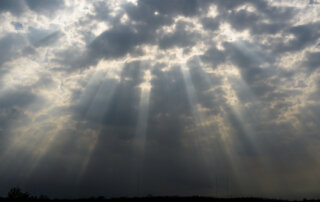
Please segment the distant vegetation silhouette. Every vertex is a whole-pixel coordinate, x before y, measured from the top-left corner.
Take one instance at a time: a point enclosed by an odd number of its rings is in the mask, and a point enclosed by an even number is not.
[[[29,193],[25,192],[23,192],[19,189],[21,188],[15,187],[13,188],[11,188],[8,193],[8,199],[15,200],[21,199],[22,200],[28,199],[30,198]]]
[[[188,197],[176,196],[153,196],[149,195],[145,197],[128,197],[110,198],[106,198],[102,196],[96,197],[83,198],[73,199],[50,199],[47,195],[33,196],[27,192],[23,192],[19,187],[13,187],[8,191],[7,197],[3,198],[0,197],[0,201],[128,201],[132,202],[137,201],[166,201],[170,200],[175,201],[194,201],[219,202],[240,202],[244,201],[249,202],[286,202],[290,200],[273,199],[248,197],[236,198],[226,198],[210,197],[192,196]],[[320,202],[320,200],[316,199],[305,199],[301,200],[296,200],[296,202],[300,201],[307,202]]]

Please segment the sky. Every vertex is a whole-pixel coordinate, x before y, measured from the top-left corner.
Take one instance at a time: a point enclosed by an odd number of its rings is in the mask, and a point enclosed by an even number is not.
[[[104,196],[108,197],[153,195],[206,196],[255,196],[285,198],[320,197],[320,13],[320,0],[110,0],[106,1],[96,0],[0,0],[0,195],[4,197],[11,187],[16,186],[35,195],[44,194],[54,197],[73,197]]]

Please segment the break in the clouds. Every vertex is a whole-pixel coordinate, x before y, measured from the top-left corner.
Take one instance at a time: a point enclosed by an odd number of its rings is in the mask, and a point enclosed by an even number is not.
[[[4,196],[10,187],[19,186],[24,190],[36,194],[42,193],[55,197],[82,197],[94,195],[114,196],[171,195],[253,196],[294,198],[309,197],[320,197],[320,103],[320,1],[280,0],[275,1],[249,0],[120,0],[100,1],[26,0],[1,0],[0,8],[0,194]]]

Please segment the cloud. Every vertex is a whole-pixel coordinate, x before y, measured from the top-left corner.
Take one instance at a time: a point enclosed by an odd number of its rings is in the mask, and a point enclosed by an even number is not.
[[[213,68],[222,63],[225,61],[225,56],[223,51],[219,51],[216,47],[212,47],[210,48],[204,53],[205,54],[200,56],[202,60],[202,61],[207,62],[213,65]]]
[[[15,57],[19,57],[20,54],[23,47],[25,47],[25,45],[27,42],[23,36],[18,34],[9,34],[5,36],[3,36],[0,40],[0,48],[1,52],[0,61],[0,65],[1,65]]]
[[[56,10],[64,7],[64,0],[51,1],[49,0],[26,0],[26,3],[31,10],[42,14],[47,13],[48,13],[52,12]]]
[[[305,60],[304,64],[311,72],[315,71],[319,66],[320,68],[320,52],[307,52],[306,55],[306,62]]]
[[[28,11],[28,8],[33,11],[37,13],[46,15],[51,14],[55,11],[64,7],[64,0],[52,1],[46,0],[42,1],[36,0],[17,0],[15,1],[5,0],[1,2],[0,7],[0,12],[5,12],[7,11],[16,16],[19,16],[23,14]]]
[[[185,29],[189,26],[193,26],[192,25],[188,25],[188,23],[184,22],[177,22],[175,26],[175,31],[174,33],[166,34],[159,40],[159,47],[162,49],[166,49],[174,47],[188,47],[195,45],[197,39],[201,36],[196,33],[189,32]]]
[[[202,19],[201,22],[204,28],[207,29],[212,30],[216,30],[218,29],[220,24],[219,19],[216,18],[206,17]]]
[[[298,51],[303,49],[315,43],[319,37],[318,34],[317,27],[319,27],[319,23],[309,23],[311,24],[307,24],[295,26],[290,27],[286,32],[287,36],[288,35],[290,34],[294,36],[294,38],[289,40],[287,43],[280,42],[279,44],[275,46],[275,51],[277,51],[281,53],[290,51],[288,52]]]
[[[63,33],[60,31],[45,30],[41,29],[36,29],[32,27],[29,27],[28,32],[29,32],[28,37],[29,40],[32,45],[36,47],[40,47],[53,45],[59,38],[63,36]]]
[[[189,16],[193,16],[199,13],[200,12],[205,12],[207,8],[207,5],[209,5],[209,1],[204,1],[194,0],[188,1],[178,0],[174,0],[172,1],[166,0],[160,3],[161,2],[150,2],[146,0],[141,0],[143,1],[139,1],[139,5],[144,5],[148,7],[154,11],[157,11],[161,14],[172,16],[180,15]]]
[[[88,67],[92,64],[96,64],[101,59],[119,58],[134,52],[136,47],[147,44],[155,44],[157,37],[156,30],[161,26],[172,23],[172,18],[180,13],[188,15],[194,15],[202,9],[206,9],[205,5],[208,3],[201,3],[197,1],[191,1],[181,6],[180,1],[174,1],[162,2],[162,4],[139,1],[139,6],[135,6],[131,4],[125,4],[124,11],[129,16],[129,20],[135,23],[121,24],[119,16],[116,16],[114,20],[112,29],[106,31],[102,33],[93,40],[84,51],[79,59],[75,59],[75,64],[70,64],[75,68],[84,68]],[[184,34],[183,30],[178,31],[183,28],[182,22],[181,25],[177,27],[177,32],[173,35],[163,36],[160,40],[162,48],[167,47],[170,42],[178,37],[181,42],[176,42],[178,46],[189,41],[187,38],[182,42],[181,35],[186,35],[182,38],[188,37],[196,37],[191,34]],[[163,10],[163,5],[167,8],[172,7],[177,7],[177,9],[167,10]],[[96,10],[97,12],[96,16],[100,16],[100,10]],[[159,12],[159,15],[155,15],[155,12]],[[86,57],[85,61],[81,60]],[[62,64],[65,59],[62,59]]]
[[[21,13],[25,8],[25,6],[24,1],[17,1],[3,0],[5,1],[1,1],[0,6],[0,12],[6,12],[6,11],[10,12],[15,15],[17,15],[21,14]]]

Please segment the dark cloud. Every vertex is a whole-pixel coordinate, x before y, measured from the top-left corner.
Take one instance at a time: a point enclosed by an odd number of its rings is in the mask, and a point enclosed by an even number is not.
[[[55,1],[45,0],[44,1],[38,0],[16,0],[12,1],[8,0],[2,0],[0,4],[0,12],[9,12],[14,15],[19,16],[24,13],[28,11],[28,8],[33,11],[37,13],[48,15],[54,13],[55,11],[64,7],[64,0],[59,0]]]
[[[230,1],[216,1],[216,5],[218,6],[218,10],[220,15],[217,16],[215,20],[211,20],[211,22],[207,19],[203,22],[204,28],[216,27],[217,22],[214,21],[225,22],[231,24],[233,28],[239,31],[249,30],[253,36],[263,34],[275,34],[280,32],[285,29],[290,22],[294,15],[297,11],[291,7],[281,7],[271,6],[265,1],[236,1],[238,2]],[[247,6],[253,6],[257,11],[249,11]],[[246,6],[239,10],[234,10],[241,6]],[[214,23],[211,26],[210,23]]]
[[[319,2],[314,0],[309,0],[309,4],[319,4]]]
[[[137,27],[133,27],[126,25],[119,25],[113,29],[106,31],[101,34],[96,38],[88,45],[87,49],[79,53],[79,49],[75,55],[73,49],[62,52],[58,54],[63,57],[56,59],[60,64],[64,65],[68,65],[72,69],[81,69],[89,67],[91,65],[95,65],[99,60],[104,59],[114,59],[123,57],[128,54],[135,52],[138,45],[141,45],[154,42],[154,39],[151,34],[147,30],[143,29],[145,25],[142,25]]]
[[[208,8],[207,5],[209,5],[210,1],[204,0],[206,1],[192,0],[188,1],[182,0],[175,0],[171,1],[169,0],[165,0],[161,2],[151,2],[147,0],[141,0],[143,1],[139,1],[139,4],[147,6],[154,11],[158,11],[160,15],[166,15],[173,16],[180,15],[189,16],[193,16],[199,13],[200,12],[206,12],[207,8]]]
[[[102,20],[106,20],[110,18],[110,11],[111,13],[112,9],[110,9],[107,3],[108,2],[101,1],[99,2],[94,2],[93,7],[94,5],[94,14],[93,14],[95,19]]]
[[[309,69],[309,71],[313,72],[314,71],[319,67],[320,67],[320,52],[307,52],[306,55],[306,61],[302,64]]]
[[[266,18],[263,16],[257,14],[259,13],[249,12],[245,10],[241,10],[237,12],[233,12],[229,15],[228,16],[227,20],[232,26],[234,28],[239,31],[243,31],[249,29],[252,34],[274,34],[278,33],[286,27],[286,23],[280,21],[280,22],[272,20],[271,23],[265,23]]]
[[[310,99],[314,101],[318,100],[320,97],[320,83],[319,78],[316,82],[316,88],[312,94],[310,95]]]
[[[214,30],[212,31],[219,29],[220,22],[219,19],[215,18],[206,17],[202,19],[201,20],[202,25],[205,29]]]
[[[257,24],[258,22],[261,18],[261,16],[257,14],[252,12],[248,12],[245,10],[241,10],[237,12],[231,14],[229,18],[229,22],[231,23],[232,27],[238,30],[243,31],[244,29],[248,29],[252,24]]]
[[[0,65],[2,65],[6,62],[16,57],[19,57],[20,55],[21,50],[26,46],[27,42],[24,37],[24,36],[17,34],[8,34],[0,39],[0,52],[1,50],[0,59]]]
[[[275,45],[275,51],[282,53],[283,52],[292,52],[302,50],[308,46],[312,45],[316,42],[319,37],[319,23],[317,22],[318,23],[313,23],[300,25],[291,27],[286,30],[285,35],[286,36],[294,35],[293,36],[295,37],[287,42],[283,43],[283,39],[282,41],[277,41],[278,44]]]
[[[182,21],[176,23],[175,31],[172,33],[168,34],[164,34],[164,36],[160,38],[159,43],[159,47],[162,49],[166,49],[174,47],[186,47],[195,45],[197,39],[198,41],[200,37],[200,34],[189,32],[185,29],[193,25]]]
[[[15,15],[20,15],[25,9],[25,5],[24,1],[20,0],[14,0],[16,1],[8,0],[2,0],[0,4],[0,12],[5,12],[7,11]]]
[[[141,28],[138,32],[133,28],[129,26],[121,26],[103,33],[99,36],[90,44],[89,49],[89,56],[93,55],[98,58],[115,58],[123,56],[132,51],[135,46],[144,44],[148,42],[148,40],[152,40],[149,34],[144,32]]]
[[[64,7],[64,0],[58,0],[54,1],[46,0],[26,0],[26,3],[31,10],[37,12],[37,13],[46,14],[51,13],[59,9]]]
[[[1,100],[0,104],[1,108],[5,108],[16,107],[22,106],[30,104],[35,96],[27,91],[21,90],[19,90],[15,92],[8,92],[3,95],[6,95],[2,97]]]
[[[214,68],[218,65],[225,62],[225,56],[224,52],[219,50],[215,47],[211,47],[202,55],[200,57],[203,62],[209,63],[213,65],[212,69],[213,68]]]

